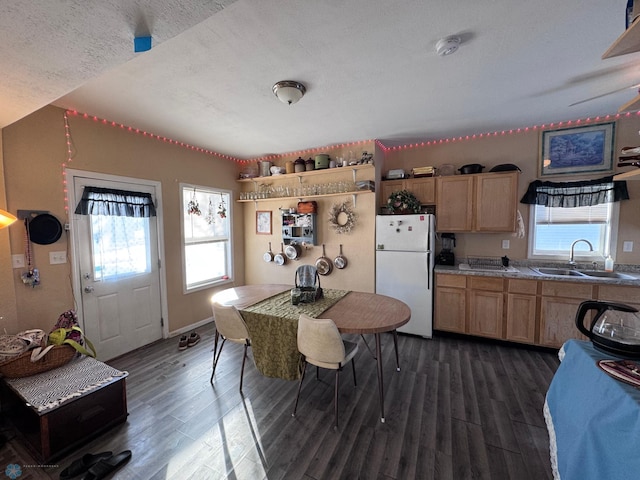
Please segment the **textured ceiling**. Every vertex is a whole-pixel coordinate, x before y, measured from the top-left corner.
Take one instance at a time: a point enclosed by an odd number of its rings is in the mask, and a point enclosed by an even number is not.
[[[533,3],[508,0],[480,0],[473,2],[453,2],[445,0],[315,0],[243,0],[220,2],[164,0],[129,1],[31,0],[20,5],[0,3],[0,105],[0,126],[5,126],[49,103],[83,112],[239,158],[251,158],[352,141],[378,139],[387,146],[610,114],[638,93],[628,87],[640,82],[640,58],[636,53],[602,61],[601,55],[624,30],[625,0],[539,0]],[[296,105],[288,106],[276,100],[270,88],[276,81],[292,79],[306,84],[308,94]],[[436,41],[447,35],[459,35],[464,41],[456,54],[440,58],[435,51]],[[133,38],[135,34],[151,33],[154,47],[146,53],[133,54]]]

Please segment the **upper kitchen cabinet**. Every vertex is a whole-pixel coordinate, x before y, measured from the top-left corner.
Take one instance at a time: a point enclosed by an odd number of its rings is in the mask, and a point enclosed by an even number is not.
[[[437,232],[514,232],[516,228],[518,178],[519,172],[512,172],[477,174],[442,177],[437,178],[436,186],[437,218]]]
[[[472,216],[474,199],[473,197],[474,187],[473,176],[469,175],[453,175],[455,176],[438,177],[436,184],[436,198],[437,204],[436,231],[441,232],[467,232],[472,230]]]
[[[380,199],[381,204],[385,205],[389,197],[394,191],[407,190],[414,194],[421,204],[426,205],[434,204],[436,199],[435,189],[436,181],[435,177],[422,177],[420,178],[415,178],[399,180],[390,180],[382,181],[380,185],[381,195]]]

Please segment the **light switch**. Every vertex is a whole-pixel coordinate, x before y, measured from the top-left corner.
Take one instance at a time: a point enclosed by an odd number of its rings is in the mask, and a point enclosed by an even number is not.
[[[632,252],[633,250],[633,241],[624,241],[623,244],[623,252]]]
[[[502,240],[502,249],[509,249],[510,247],[510,240]]]
[[[54,252],[49,252],[50,262],[50,264],[63,264],[67,263],[67,256],[66,251],[52,251]]]
[[[25,266],[25,255],[23,254],[15,254],[13,255],[12,256],[12,268],[24,268]]]

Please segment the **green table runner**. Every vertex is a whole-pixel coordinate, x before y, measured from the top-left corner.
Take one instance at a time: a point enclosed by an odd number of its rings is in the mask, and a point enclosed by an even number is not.
[[[316,318],[350,292],[342,290],[323,289],[324,297],[316,302],[307,304],[292,305],[290,291],[283,292],[260,302],[240,310],[250,334],[254,359],[257,368],[264,376],[295,380],[300,377],[300,355],[297,348],[297,327],[299,315],[303,313]]]

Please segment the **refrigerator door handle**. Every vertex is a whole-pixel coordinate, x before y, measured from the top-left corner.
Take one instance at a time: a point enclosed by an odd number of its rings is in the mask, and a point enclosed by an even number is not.
[[[426,256],[426,260],[427,280],[427,290],[431,290],[431,285],[432,277],[431,279],[432,274],[432,270],[430,267],[430,259],[432,254],[431,251],[428,251]]]

